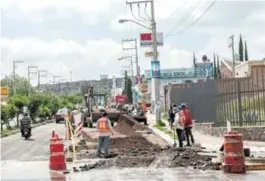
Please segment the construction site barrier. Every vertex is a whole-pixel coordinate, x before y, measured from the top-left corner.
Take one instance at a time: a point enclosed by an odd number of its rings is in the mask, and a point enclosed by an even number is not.
[[[245,161],[243,144],[242,135],[235,133],[237,132],[231,131],[224,135],[225,142],[224,140],[224,161],[223,168],[225,173],[246,173],[246,168]]]
[[[55,134],[50,140],[50,161],[49,166],[50,170],[66,170],[66,164],[64,152],[64,143],[62,138],[59,138],[59,136]]]
[[[83,126],[83,122],[81,120],[76,123],[76,127],[75,134],[78,139],[82,139]]]
[[[72,141],[73,155],[73,160],[75,163],[76,159],[76,144],[73,132],[74,132],[73,129],[71,121],[67,115],[65,118],[66,124],[66,128],[67,132],[66,130],[67,135],[65,136],[69,139],[67,140],[71,140]],[[69,149],[68,148],[67,157],[70,157]]]

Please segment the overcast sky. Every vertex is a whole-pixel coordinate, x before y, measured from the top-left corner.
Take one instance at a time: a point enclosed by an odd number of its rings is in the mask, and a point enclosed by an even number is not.
[[[130,63],[126,60],[120,61],[116,60],[124,54],[121,43],[121,38],[139,38],[139,34],[150,31],[131,23],[119,24],[118,20],[122,18],[132,19],[131,11],[125,0],[1,0],[2,13],[1,34],[1,42],[2,52],[1,69],[2,75],[10,74],[12,70],[12,60],[24,60],[23,64],[19,65],[16,70],[18,74],[27,76],[27,65],[35,65],[49,71],[48,78],[43,78],[43,83],[52,80],[52,75],[59,75],[63,79],[69,80],[69,71],[73,72],[73,80],[90,79],[99,79],[100,74],[109,74],[119,76],[122,68]],[[208,0],[155,0],[155,15],[157,23],[157,32],[164,32],[164,46],[159,48],[161,67],[165,68],[188,67],[192,65],[192,52],[196,52],[199,62],[204,53],[211,59],[213,53],[217,53],[222,57],[231,58],[231,52],[228,46],[228,36],[235,33],[235,49],[238,53],[238,35],[242,34],[243,39],[247,41],[250,59],[260,59],[265,57],[265,1],[256,1],[236,0],[232,1],[222,0],[217,1],[201,20],[185,32],[182,31],[195,21],[209,6],[213,2]],[[150,58],[144,58],[144,52],[151,48],[139,48],[139,63],[142,72],[150,67]],[[150,14],[150,8],[148,4],[145,12],[145,3],[140,6],[141,17],[139,17],[137,5],[132,7],[133,14],[138,18],[148,18]],[[141,22],[148,26],[149,22]],[[36,82],[36,75],[32,81]]]

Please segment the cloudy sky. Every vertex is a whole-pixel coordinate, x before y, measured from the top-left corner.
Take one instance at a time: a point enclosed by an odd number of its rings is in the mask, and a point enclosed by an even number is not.
[[[1,0],[2,15],[1,28],[1,76],[12,73],[12,60],[24,60],[23,64],[18,65],[16,70],[18,74],[27,76],[27,65],[35,65],[41,69],[48,70],[48,78],[43,78],[43,82],[49,82],[53,75],[59,75],[63,79],[69,80],[69,71],[73,72],[73,80],[88,79],[99,79],[100,74],[119,75],[124,66],[130,63],[126,60],[120,61],[116,60],[123,55],[131,54],[134,52],[122,52],[121,38],[139,38],[139,34],[150,31],[131,23],[119,24],[118,20],[122,18],[131,19],[148,19],[150,15],[150,5],[141,4],[139,12],[137,5],[132,6],[132,15],[130,6],[126,5],[126,0]],[[238,51],[238,34],[242,34],[243,39],[247,41],[250,59],[260,59],[265,57],[265,1],[256,1],[236,0],[232,1],[222,0],[217,1],[207,13],[194,25],[187,29],[213,2],[209,0],[155,0],[155,15],[157,23],[157,31],[164,33],[164,46],[159,48],[161,68],[189,67],[192,63],[192,52],[196,52],[198,60],[204,54],[211,58],[213,53],[217,53],[222,57],[230,59],[232,53],[228,47],[228,38],[230,34],[235,34],[235,50]],[[139,63],[142,71],[150,68],[150,58],[144,57],[144,53],[151,48],[139,48]],[[148,27],[148,22],[140,21]],[[35,75],[32,82],[36,82]]]

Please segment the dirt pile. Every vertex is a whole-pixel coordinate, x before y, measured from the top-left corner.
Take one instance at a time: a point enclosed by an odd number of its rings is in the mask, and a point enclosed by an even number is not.
[[[143,125],[139,123],[131,118],[132,119],[127,119],[119,120],[117,124],[115,125],[113,129],[117,132],[122,134],[125,135],[130,136],[138,134],[134,131],[139,130],[146,130],[147,128]]]
[[[150,149],[159,148],[159,146],[157,145],[155,145],[146,140],[145,138],[140,135],[136,135],[132,136],[123,138],[116,138],[110,139],[110,147],[111,149],[115,148],[120,149],[132,149],[139,148]]]

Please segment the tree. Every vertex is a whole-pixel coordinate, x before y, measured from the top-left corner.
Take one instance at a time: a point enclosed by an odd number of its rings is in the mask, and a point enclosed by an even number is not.
[[[245,44],[245,61],[248,61],[249,60],[248,56],[248,52],[247,45],[246,41],[244,42]]]
[[[243,46],[242,37],[240,33],[239,46],[239,59],[242,63],[244,60],[244,52],[243,54],[244,50]]]
[[[128,99],[128,103],[131,103],[132,105],[133,101],[132,88],[132,82],[130,78],[128,78],[127,85],[126,96],[127,94]]]
[[[124,88],[122,92],[122,95],[126,95],[127,86],[128,84],[127,85],[128,81],[128,76],[127,71],[125,71],[124,84]]]
[[[19,114],[22,113],[23,109],[23,107],[28,105],[29,101],[28,101],[27,97],[22,95],[17,94],[13,96],[9,99],[8,103],[10,103],[16,106],[17,111],[16,116],[17,125],[19,125]]]
[[[8,86],[10,90],[10,96],[12,96],[14,94],[12,90],[14,84],[16,88],[16,94],[25,95],[27,95],[28,91],[28,80],[24,77],[23,77],[16,75],[15,77],[15,81],[13,85],[13,76],[6,76],[5,78],[1,79],[1,86]]]
[[[43,98],[45,97],[40,93],[32,93],[31,95],[30,93],[29,100],[29,106],[28,106],[30,113],[30,115],[33,121],[35,121],[36,115],[37,117],[38,110],[40,106],[44,101]]]
[[[18,110],[17,109],[15,105],[11,103],[6,104],[8,105],[1,105],[1,130],[3,130],[3,124],[5,124],[7,128],[7,129],[11,129],[11,127],[9,123],[10,119],[14,118]]]

